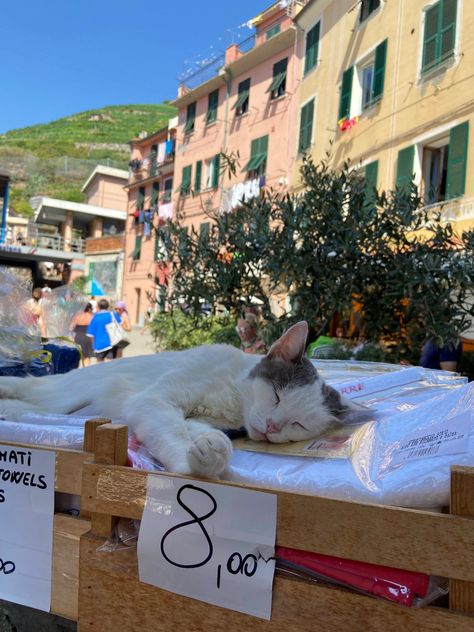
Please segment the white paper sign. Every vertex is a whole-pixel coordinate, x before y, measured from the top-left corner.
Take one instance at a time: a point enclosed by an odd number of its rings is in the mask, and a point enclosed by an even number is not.
[[[390,465],[392,467],[399,464],[416,459],[467,452],[469,443],[469,433],[471,421],[471,412],[467,411],[455,417],[434,426],[428,430],[418,431],[409,434],[401,443],[400,447],[394,452]]]
[[[22,449],[0,444],[0,598],[46,611],[50,611],[54,499],[55,467],[55,452],[23,448]]]
[[[205,482],[152,474],[148,476],[147,497],[138,540],[139,580],[175,593],[269,620],[271,616],[272,586],[275,566],[274,551],[276,528],[277,495]]]

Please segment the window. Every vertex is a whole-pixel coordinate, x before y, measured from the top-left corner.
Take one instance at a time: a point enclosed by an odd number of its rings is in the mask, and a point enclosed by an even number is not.
[[[143,210],[145,201],[145,187],[139,187],[137,198],[137,210]]]
[[[209,94],[208,101],[208,108],[206,116],[206,125],[209,125],[217,120],[218,101],[219,95],[219,90],[216,90]]]
[[[192,166],[187,166],[182,168],[182,180],[180,190],[181,195],[189,195],[191,191],[191,182],[192,170]]]
[[[149,156],[149,176],[153,176],[156,175],[157,165],[158,145],[154,144],[156,145],[152,145],[151,150]]]
[[[380,5],[380,0],[362,0],[361,3],[360,19],[360,23],[364,22]]]
[[[320,32],[320,22],[319,22],[311,29],[310,29],[306,35],[306,46],[305,53],[304,74],[307,74],[311,70],[317,65],[318,57],[319,42]]]
[[[196,164],[195,175],[195,186],[194,188],[195,192],[200,192],[201,190],[202,168],[202,161],[198,161]]]
[[[424,200],[427,205],[443,201],[446,199],[447,170],[448,165],[449,145],[449,139],[445,138],[437,143],[423,147],[422,156],[422,180],[424,195]]]
[[[184,131],[185,135],[193,132],[195,127],[196,107],[196,101],[187,106],[186,125],[185,123]]]
[[[339,119],[346,119],[361,113],[379,101],[383,97],[384,87],[386,60],[388,40],[384,40],[373,52],[364,59],[344,72],[342,81],[341,96],[339,114]]]
[[[133,261],[137,261],[140,260],[141,254],[142,235],[136,235],[135,238],[135,242],[134,249],[132,253],[132,257]]]
[[[285,94],[286,88],[286,83],[287,65],[288,59],[286,58],[276,63],[273,67],[273,79],[267,91],[270,92],[270,99],[272,100],[277,98]]]
[[[281,29],[281,25],[279,22],[266,31],[266,39],[268,40],[270,39],[279,33],[280,33]]]
[[[298,148],[298,153],[303,153],[310,148],[312,141],[313,128],[314,108],[314,98],[301,108],[299,141]]]
[[[267,156],[268,150],[268,134],[267,136],[261,137],[252,141],[251,146],[251,155],[249,161],[244,169],[247,173],[248,179],[252,179],[264,175],[266,171]]]
[[[152,186],[151,203],[152,206],[157,206],[159,199],[159,193],[160,189],[159,184],[158,182],[154,182]]]
[[[214,189],[218,188],[219,184],[220,158],[220,154],[217,154],[212,158],[205,161],[205,189]]]
[[[249,106],[250,79],[250,78],[249,78],[239,83],[238,88],[238,96],[236,101],[233,106],[236,111],[236,116],[240,116],[248,112]]]
[[[164,184],[163,203],[167,203],[171,201],[173,185],[173,180],[174,179],[170,178],[166,180],[165,180]]]
[[[454,53],[456,29],[457,5],[457,0],[440,0],[437,3],[431,6],[425,11],[424,28],[422,69],[422,73],[428,72],[452,57]]]

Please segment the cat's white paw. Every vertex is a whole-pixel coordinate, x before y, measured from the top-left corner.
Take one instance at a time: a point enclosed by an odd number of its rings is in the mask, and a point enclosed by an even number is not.
[[[188,451],[188,459],[189,465],[193,474],[209,477],[213,477],[220,476],[226,468],[230,460],[232,453],[232,446],[231,442],[225,434],[217,430],[212,430],[198,436],[193,442]]]

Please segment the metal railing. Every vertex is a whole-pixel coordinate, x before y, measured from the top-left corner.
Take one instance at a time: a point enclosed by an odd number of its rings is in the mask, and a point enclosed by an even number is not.
[[[68,251],[82,254],[85,250],[85,244],[83,238],[74,238],[70,240],[65,240],[59,233],[42,231],[36,224],[29,224],[10,236],[7,230],[6,245],[17,246],[27,246],[36,248],[49,249],[55,251]]]
[[[440,212],[442,221],[452,221],[469,220],[474,219],[474,198],[470,198],[466,199],[462,198],[456,198],[456,199],[434,203],[424,207],[425,209],[434,211],[432,213]]]

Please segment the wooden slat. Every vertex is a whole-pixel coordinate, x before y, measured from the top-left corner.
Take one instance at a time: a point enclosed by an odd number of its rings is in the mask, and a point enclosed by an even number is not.
[[[474,570],[473,525],[470,519],[449,515],[329,499],[300,494],[248,487],[278,494],[277,541],[279,545],[437,575],[474,582]],[[82,504],[88,511],[136,519],[141,518],[145,500],[147,472],[123,468],[86,464],[84,468]]]
[[[90,529],[90,522],[85,520],[65,515],[56,514],[54,518],[53,551],[52,583],[51,598],[51,612],[69,619],[77,620],[78,612],[79,566],[79,553],[80,537]]]
[[[241,632],[246,629],[255,632],[358,632],[394,632],[418,630],[425,632],[473,632],[474,618],[441,609],[429,607],[420,609],[406,608],[333,588],[312,585],[276,577],[274,584],[272,618],[269,622],[164,591],[138,581],[135,549],[99,553],[98,548],[103,541],[89,534],[81,538],[81,572],[78,632],[94,630],[102,632],[132,632],[150,630],[158,632]]]
[[[450,510],[451,514],[460,515],[471,519],[472,531],[474,541],[474,469],[456,466],[452,468],[451,475],[451,495]],[[451,608],[465,613],[474,614],[474,582],[461,581],[457,580],[450,580],[450,586],[449,599]]]

